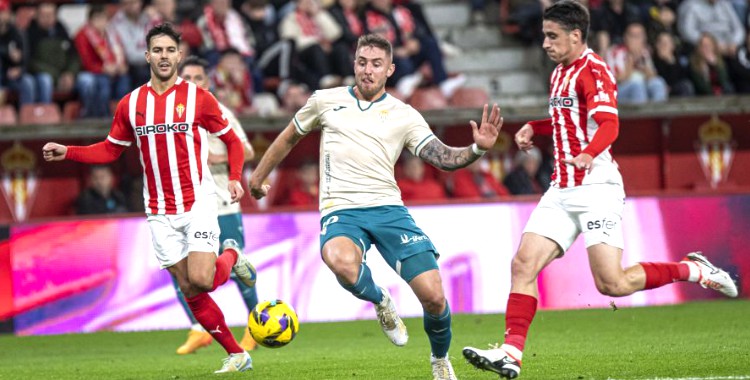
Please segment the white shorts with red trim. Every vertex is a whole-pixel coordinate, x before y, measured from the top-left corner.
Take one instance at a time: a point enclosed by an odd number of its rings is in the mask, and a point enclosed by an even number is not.
[[[219,240],[220,232],[218,221],[217,203],[213,196],[202,197],[194,203],[190,211],[175,215],[160,215],[148,214],[147,218],[152,234],[152,239],[157,258],[162,269],[169,267],[187,257],[189,252],[213,252],[218,255],[220,244]]]
[[[618,184],[591,184],[562,189],[551,186],[544,195],[530,217],[524,231],[538,234],[554,241],[565,251],[569,249],[579,234],[583,233],[586,248],[601,243],[623,249],[624,245],[621,225],[625,194],[622,186]]]

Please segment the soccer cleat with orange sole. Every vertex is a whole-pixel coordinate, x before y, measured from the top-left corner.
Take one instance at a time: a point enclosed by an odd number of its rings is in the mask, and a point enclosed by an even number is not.
[[[240,345],[243,349],[247,351],[251,351],[255,349],[257,347],[257,343],[253,338],[249,332],[248,329],[245,329],[244,335],[240,343]]]
[[[200,348],[208,346],[213,340],[211,336],[208,332],[202,331],[190,330],[188,334],[188,338],[176,351],[177,354],[183,355],[193,353]]]

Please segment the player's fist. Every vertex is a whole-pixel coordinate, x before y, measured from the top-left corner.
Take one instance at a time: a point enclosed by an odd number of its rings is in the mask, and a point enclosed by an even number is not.
[[[266,184],[265,184],[258,186],[253,186],[251,182],[250,189],[251,196],[252,196],[256,199],[260,199],[266,196],[271,187],[270,185]]]
[[[526,124],[515,134],[515,141],[519,149],[524,151],[532,148],[533,146],[532,138],[534,134],[533,128],[530,124]]]
[[[43,154],[43,158],[47,161],[60,161],[64,160],[67,152],[67,146],[55,143],[47,143],[42,147]]]
[[[244,190],[240,182],[236,180],[230,180],[228,186],[228,190],[231,196],[232,203],[236,203],[237,202],[241,199],[244,194]]]

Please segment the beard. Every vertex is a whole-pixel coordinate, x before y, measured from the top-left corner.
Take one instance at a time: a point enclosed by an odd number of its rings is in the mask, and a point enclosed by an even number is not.
[[[154,77],[163,82],[167,81],[175,75],[177,69],[175,65],[171,65],[170,68],[169,72],[166,74],[162,74],[159,69],[159,64],[153,65],[152,63],[151,67],[151,71],[152,77]]]
[[[374,83],[365,83],[363,78],[357,78],[356,82],[357,88],[362,96],[367,99],[371,99],[373,97],[384,88],[384,83],[372,82]]]

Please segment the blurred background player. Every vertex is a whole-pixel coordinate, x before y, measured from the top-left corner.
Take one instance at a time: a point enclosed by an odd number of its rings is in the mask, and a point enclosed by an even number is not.
[[[235,241],[239,250],[241,255],[245,246],[241,209],[240,204],[231,200],[231,195],[226,189],[229,182],[229,170],[227,150],[226,145],[217,137],[209,136],[208,141],[209,147],[208,164],[216,185],[220,233],[219,242]],[[178,354],[189,354],[202,347],[209,345],[212,341],[211,335],[198,322],[188,306],[177,282],[173,277],[173,283],[179,300],[192,324],[186,342],[176,349]],[[179,75],[183,79],[194,83],[205,90],[209,90],[209,81],[207,73],[208,62],[195,56],[190,56],[183,61],[180,66]],[[218,103],[221,110],[242,143],[246,162],[254,158],[254,152],[241,125],[233,113],[222,104]],[[255,285],[249,287],[232,274],[230,278],[237,284],[249,312],[257,305],[258,301]],[[256,347],[256,343],[246,329],[240,345],[244,350],[251,351]],[[225,248],[223,243],[219,252]]]
[[[267,195],[269,186],[263,184],[267,177],[301,139],[315,128],[324,126],[321,138],[320,166],[324,168],[320,188],[321,233],[320,238],[321,256],[342,287],[358,298],[372,303],[375,307],[381,328],[394,345],[403,346],[409,341],[406,328],[387,289],[376,285],[365,262],[365,255],[373,243],[388,264],[410,286],[423,307],[423,325],[431,346],[431,362],[433,378],[439,380],[456,380],[448,355],[452,335],[450,307],[445,297],[437,261],[438,253],[431,240],[416,224],[403,204],[394,175],[394,165],[404,148],[441,170],[457,170],[480,158],[496,141],[502,122],[499,108],[495,104],[491,110],[485,104],[480,126],[471,121],[474,145],[460,148],[447,146],[435,136],[422,116],[412,108],[385,92],[386,79],[394,73],[393,48],[388,40],[376,34],[368,34],[359,38],[354,65],[356,85],[316,91],[304,107],[300,109],[266,152],[251,177],[250,190],[257,200]]]
[[[515,140],[520,150],[528,150],[533,146],[532,137],[536,134],[562,136],[555,139],[555,168],[551,186],[532,213],[524,230],[518,250],[511,264],[511,287],[506,309],[504,342],[501,346],[487,350],[465,347],[462,353],[470,364],[480,369],[494,372],[511,379],[519,375],[528,330],[536,312],[539,293],[537,279],[540,272],[554,260],[562,257],[579,235],[583,235],[592,274],[598,291],[606,296],[621,297],[643,290],[656,288],[679,281],[697,282],[730,297],[737,297],[737,287],[726,272],[714,266],[700,253],[692,252],[681,262],[642,262],[627,268],[622,267],[623,240],[622,219],[625,196],[621,174],[611,154],[611,145],[618,137],[619,127],[615,77],[601,58],[588,48],[586,41],[589,27],[589,14],[586,8],[574,0],[561,0],[545,10],[543,25],[543,47],[551,60],[558,64],[550,79],[550,118],[527,123],[516,133]]]
[[[252,358],[236,341],[227,325],[221,310],[208,293],[228,281],[232,269],[247,286],[254,285],[255,271],[236,243],[230,240],[224,243],[224,253],[218,255],[220,233],[215,199],[216,187],[206,161],[196,159],[208,156],[208,146],[204,143],[207,132],[219,136],[227,146],[230,170],[228,189],[232,202],[238,202],[244,193],[240,181],[244,156],[241,142],[229,125],[214,97],[209,92],[177,77],[177,67],[182,57],[179,47],[180,35],[168,24],[160,24],[149,30],[145,38],[145,59],[151,70],[151,80],[124,97],[118,104],[110,132],[104,141],[88,146],[66,146],[49,142],[42,147],[45,161],[69,160],[87,163],[105,163],[114,161],[134,142],[139,149],[144,177],[144,203],[155,252],[162,269],[166,269],[176,278],[194,316],[222,346],[228,355],[218,373],[252,370]]]

